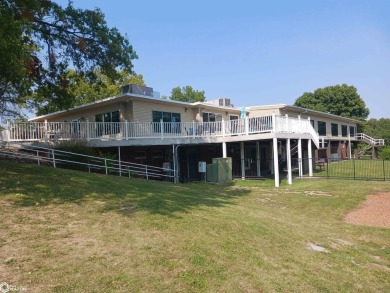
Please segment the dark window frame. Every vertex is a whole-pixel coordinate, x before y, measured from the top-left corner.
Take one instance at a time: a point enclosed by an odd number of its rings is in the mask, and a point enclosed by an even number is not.
[[[318,130],[318,134],[321,136],[325,136],[327,135],[326,122],[324,121],[317,121]]]
[[[351,126],[349,127],[350,135],[351,136],[355,136],[355,135],[356,131],[355,133],[356,129],[355,126]]]
[[[338,128],[338,124],[336,123],[331,123],[331,135],[334,136],[338,136],[338,131],[339,133]]]
[[[163,122],[169,122],[172,124],[164,124],[164,133],[167,133],[180,132],[181,113],[169,112],[160,111],[152,110],[152,122],[154,122],[153,129],[153,130],[156,134],[161,132],[161,128],[159,123],[163,120]]]
[[[346,125],[341,125],[342,138],[343,137],[347,137],[348,135],[348,126]]]
[[[117,110],[116,111],[101,113],[95,115],[95,122],[103,122],[103,124],[97,124],[97,130],[96,128],[97,136],[105,135],[108,135],[120,133],[120,124],[119,126],[120,118],[120,112],[121,111]]]

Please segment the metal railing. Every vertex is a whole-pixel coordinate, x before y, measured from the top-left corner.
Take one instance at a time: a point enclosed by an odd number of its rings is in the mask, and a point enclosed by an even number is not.
[[[156,138],[179,138],[214,137],[244,135],[267,133],[287,133],[310,134],[315,144],[318,146],[319,140],[318,135],[313,128],[308,120],[279,116],[269,116],[253,117],[249,118],[225,121],[207,122],[136,122],[113,122],[109,123],[99,122],[7,122],[7,129],[4,134],[5,140],[14,142],[23,141],[52,141],[76,139],[93,140],[122,140]]]
[[[314,164],[314,176],[320,178],[325,178],[329,179],[334,178],[360,180],[381,180],[386,181],[390,180],[390,160],[357,159],[343,160],[328,159],[324,158],[315,160]],[[303,160],[303,165],[306,166],[308,165],[307,158]]]
[[[174,170],[169,168],[165,168],[128,162],[124,161],[86,155],[69,152],[41,147],[30,146],[19,149],[22,151],[7,151],[3,149],[0,149],[0,155],[16,158],[28,160],[39,165],[43,164],[55,167],[66,168],[97,173],[102,173],[108,175],[115,175],[131,177],[141,177],[147,179],[159,179],[167,181],[173,181],[174,177]]]

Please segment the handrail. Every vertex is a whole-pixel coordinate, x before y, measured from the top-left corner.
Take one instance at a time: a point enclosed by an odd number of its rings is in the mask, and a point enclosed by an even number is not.
[[[98,170],[102,171],[107,175],[112,172],[117,173],[121,176],[123,174],[127,174],[131,178],[131,174],[135,174],[146,177],[146,179],[153,178],[165,178],[170,181],[175,177],[172,169],[134,163],[130,162],[98,157],[75,153],[59,150],[42,147],[32,146],[27,146],[20,149],[29,153],[11,152],[3,150],[0,150],[0,154],[4,154],[8,156],[28,159],[33,161],[40,165],[43,161],[57,168],[61,164],[69,164],[87,167],[89,172],[92,170]]]
[[[276,129],[276,133],[291,133],[310,134],[311,136],[313,141],[317,148],[319,148],[319,137],[317,133],[315,131],[309,120],[285,116],[275,116],[276,123],[275,124]]]
[[[384,139],[376,139],[369,136],[363,133],[356,133],[355,136],[356,139],[365,141],[366,142],[372,145],[377,146],[384,146]]]

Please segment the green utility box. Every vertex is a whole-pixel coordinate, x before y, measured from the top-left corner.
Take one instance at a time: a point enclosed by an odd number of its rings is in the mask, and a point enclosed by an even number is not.
[[[228,157],[230,158],[216,158],[212,159],[212,164],[208,164],[207,167],[207,177],[206,177],[208,182],[220,183],[224,183],[229,182],[232,180],[232,158]]]

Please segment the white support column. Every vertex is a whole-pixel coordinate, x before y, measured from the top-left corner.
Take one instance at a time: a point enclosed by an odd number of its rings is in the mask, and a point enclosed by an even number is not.
[[[45,141],[47,142],[49,138],[48,129],[48,123],[46,119],[44,120],[45,134]]]
[[[173,152],[172,156],[173,160],[173,169],[174,183],[177,183],[176,168],[176,152],[175,145],[173,145]]]
[[[128,122],[129,121],[125,120],[125,139],[128,140],[129,136],[129,131],[128,133],[129,127],[128,126]]]
[[[275,183],[275,187],[279,187],[279,170],[278,157],[278,153],[277,138],[273,138],[273,157],[274,173]]]
[[[86,131],[87,141],[90,141],[90,125],[88,117],[86,120]]]
[[[223,154],[223,158],[227,158],[227,149],[226,142],[222,142],[222,148]]]
[[[308,139],[308,162],[309,172],[309,176],[312,177],[313,175],[313,166],[312,149],[312,144],[311,139]]]
[[[298,161],[299,173],[299,177],[303,177],[303,170],[302,153],[302,140],[303,139],[299,138],[298,143]]]
[[[260,142],[256,141],[256,160],[257,172],[257,176],[259,177],[261,176],[260,159],[260,148],[259,143]]]
[[[122,147],[118,146],[118,162],[119,172],[119,176],[122,176],[122,172],[121,159],[121,148]]]
[[[245,157],[244,142],[240,142],[240,146],[241,162],[241,168],[242,180],[245,180]]]
[[[288,184],[292,184],[292,174],[291,157],[291,141],[289,137],[287,140],[286,152],[287,150],[287,182]]]
[[[163,133],[164,133],[164,129],[162,128],[164,128],[163,119],[160,120],[160,125],[161,139],[163,139],[164,138]]]
[[[350,125],[347,126],[348,130],[347,128],[348,134],[348,142],[349,156],[350,161],[352,158],[351,144],[350,129]]]

